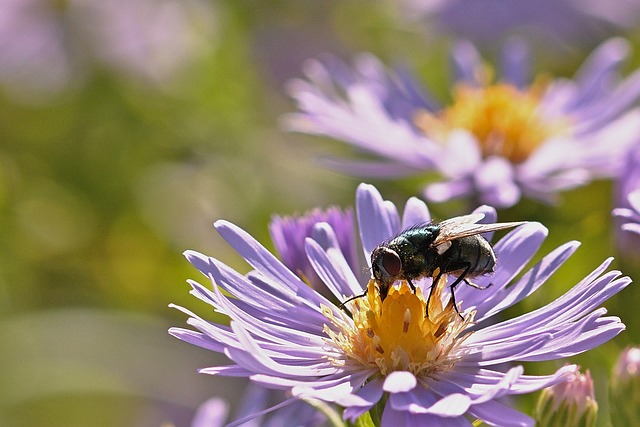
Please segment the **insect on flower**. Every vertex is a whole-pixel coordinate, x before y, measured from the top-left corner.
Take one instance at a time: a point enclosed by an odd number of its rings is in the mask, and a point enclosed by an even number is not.
[[[433,283],[437,283],[445,273],[458,276],[450,286],[452,303],[459,314],[453,289],[461,282],[479,289],[486,289],[466,280],[493,272],[496,264],[496,256],[491,244],[480,234],[519,226],[527,222],[514,222],[487,224],[477,224],[485,215],[480,213],[452,218],[438,223],[431,222],[419,223],[405,229],[395,236],[379,244],[371,253],[371,263],[372,273],[382,300],[386,297],[390,286],[397,280],[406,280],[415,294],[415,286],[413,281],[425,277],[435,278]],[[366,294],[367,293],[347,299],[343,304]],[[427,300],[427,307],[434,288],[432,287]]]

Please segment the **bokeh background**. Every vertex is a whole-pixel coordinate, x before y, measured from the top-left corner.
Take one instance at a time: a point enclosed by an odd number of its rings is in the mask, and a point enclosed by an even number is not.
[[[352,206],[358,180],[321,169],[314,160],[318,155],[348,151],[343,144],[281,132],[278,117],[295,109],[286,92],[286,81],[301,75],[305,59],[331,52],[348,60],[359,52],[372,52],[390,64],[407,64],[444,101],[449,95],[448,49],[457,37],[474,41],[490,61],[495,60],[504,41],[515,34],[527,40],[535,57],[534,70],[569,77],[594,47],[613,35],[629,39],[633,48],[626,70],[640,67],[640,4],[633,0],[483,1],[476,2],[335,0],[0,0],[0,426],[188,426],[198,405],[213,395],[236,401],[242,392],[242,382],[196,374],[196,369],[222,362],[216,355],[175,340],[165,332],[171,326],[184,326],[185,316],[167,306],[172,302],[205,314],[207,308],[189,295],[186,279],[199,277],[181,254],[190,248],[218,257],[243,272],[249,269],[212,229],[212,222],[222,217],[238,224],[271,248],[267,227],[271,216],[302,212],[316,206]],[[515,314],[538,307],[560,295],[609,256],[617,256],[616,267],[640,281],[639,256],[617,253],[610,211],[613,206],[612,182],[599,182],[563,195],[561,203],[553,208],[528,201],[498,214],[502,220],[539,220],[551,230],[541,255],[569,240],[582,240],[583,247],[540,291],[509,311]],[[628,324],[628,330],[612,342],[571,360],[591,370],[596,382],[602,425],[607,421],[606,380],[619,351],[629,344],[640,344],[637,284],[609,301],[607,308]],[[385,197],[400,203],[419,192],[420,177],[394,182],[375,182]],[[444,218],[463,213],[459,204],[432,205],[435,216]],[[550,372],[551,365],[527,365],[530,373]],[[523,410],[531,410],[534,396],[517,401]]]

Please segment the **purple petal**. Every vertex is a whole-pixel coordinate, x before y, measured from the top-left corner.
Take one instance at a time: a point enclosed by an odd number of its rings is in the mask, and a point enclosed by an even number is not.
[[[548,278],[572,255],[579,246],[579,242],[570,242],[552,251],[547,255],[516,282],[508,287],[504,287],[488,297],[483,303],[479,303],[477,318],[478,323],[479,322],[511,306],[529,296],[545,283]],[[524,265],[537,250],[537,248],[532,252],[524,253],[525,247],[522,254],[524,263],[519,266],[519,268],[512,268],[505,270],[504,277],[501,273],[506,266],[502,263],[499,271],[496,276],[501,275],[503,279],[502,283],[507,283],[512,280]],[[546,235],[546,228],[543,236],[540,236],[541,240],[532,239],[531,245],[527,249],[534,249],[536,244],[541,244]],[[500,257],[501,262],[509,263],[511,257]],[[511,265],[515,267],[519,258],[514,256]],[[514,274],[509,276],[509,272]]]
[[[236,420],[228,424],[224,427],[234,427],[239,426],[249,421],[266,414],[285,407],[294,403],[299,400],[295,397],[287,399],[282,402],[271,407],[265,409],[261,411],[248,415]]]
[[[356,195],[356,209],[361,239],[365,255],[368,259],[370,254],[378,244],[392,236],[399,231],[399,226],[400,222],[398,213],[394,205],[385,202],[375,187],[367,184],[359,184]]]
[[[309,381],[307,385],[296,386],[292,388],[291,393],[296,396],[304,398],[314,398],[330,402],[335,402],[342,406],[364,406],[370,404],[366,399],[358,395],[355,391],[360,389],[369,377],[369,372],[361,371],[350,375],[342,375],[332,382]]]
[[[530,82],[529,72],[530,68],[530,56],[528,46],[520,38],[511,38],[506,41],[505,46],[503,50],[501,67],[503,80],[524,91]]]
[[[410,197],[407,201],[404,208],[401,224],[402,223],[401,229],[404,229],[416,224],[425,222],[429,222],[431,218],[429,210],[426,204],[421,200],[415,197]]]
[[[192,421],[191,427],[221,427],[227,417],[229,406],[224,400],[216,398],[212,398],[200,405]]]
[[[363,292],[362,286],[358,281],[353,272],[340,252],[332,249],[325,251],[313,240],[307,238],[306,247],[307,255],[312,266],[327,288],[340,300],[346,296],[350,296],[359,294]]]
[[[485,343],[481,342],[472,345],[468,342],[465,343],[469,352],[464,358],[457,363],[457,366],[489,366],[516,360],[520,360],[530,354],[535,350],[542,347],[551,339],[552,335],[548,333],[544,334],[539,334],[521,335],[509,340]],[[473,333],[470,338],[475,337]]]
[[[272,254],[250,235],[243,230],[233,224],[223,220],[219,220],[214,224],[219,234],[252,266],[262,274],[277,283],[283,283],[290,284],[291,289],[302,298],[310,299],[314,301],[318,300],[319,294],[308,287],[305,283],[286,267]]]
[[[383,390],[390,393],[398,393],[407,392],[411,390],[416,387],[417,383],[416,377],[412,373],[405,371],[394,371],[387,376],[384,381]]]
[[[198,372],[199,373],[210,375],[218,375],[232,377],[241,377],[246,378],[251,376],[254,373],[246,369],[236,365],[229,365],[227,366],[216,366],[199,369]]]
[[[485,423],[493,426],[508,427],[533,427],[535,424],[535,420],[528,416],[497,401],[493,400],[482,404],[474,405],[470,408],[469,413],[480,419]]]
[[[457,81],[465,83],[475,87],[483,84],[477,80],[479,75],[478,71],[482,64],[482,60],[476,48],[469,42],[463,41],[457,43],[454,47],[451,54],[451,58],[454,69],[454,77]]]

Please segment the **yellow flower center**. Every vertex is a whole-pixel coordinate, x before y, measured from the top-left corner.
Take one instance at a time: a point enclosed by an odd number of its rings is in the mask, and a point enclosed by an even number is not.
[[[394,371],[409,371],[417,375],[426,375],[437,370],[450,369],[461,355],[457,351],[461,343],[471,334],[462,332],[473,323],[474,311],[461,318],[450,301],[446,306],[441,303],[441,292],[447,281],[441,280],[430,299],[428,317],[425,298],[419,288],[414,294],[407,283],[403,281],[400,285],[391,287],[386,298],[382,302],[373,280],[370,280],[366,297],[355,299],[350,303],[351,319],[346,316],[337,316],[327,307],[322,306],[323,312],[331,324],[326,324],[324,330],[334,344],[341,348],[345,356],[344,360],[332,360],[336,365],[359,364],[369,368],[374,367],[384,376]]]
[[[482,87],[470,87],[462,84],[454,90],[452,105],[436,114],[420,111],[415,118],[416,124],[426,135],[435,139],[445,139],[448,133],[456,129],[466,129],[474,135],[480,144],[483,157],[498,155],[507,158],[513,163],[519,163],[527,159],[532,151],[550,136],[568,133],[570,125],[568,118],[549,118],[544,116],[540,108],[540,85],[535,85],[528,91],[522,91],[511,85],[505,84],[496,84]]]

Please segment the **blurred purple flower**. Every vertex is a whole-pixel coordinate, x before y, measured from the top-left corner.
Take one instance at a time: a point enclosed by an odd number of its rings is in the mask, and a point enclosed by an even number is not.
[[[294,80],[289,88],[301,111],[284,116],[283,126],[290,131],[332,137],[352,145],[375,158],[363,160],[327,159],[324,163],[347,174],[388,178],[434,171],[444,178],[443,182],[426,185],[425,196],[430,201],[443,201],[460,197],[474,197],[480,201],[499,207],[510,207],[524,196],[553,202],[557,192],[583,185],[593,179],[618,175],[628,146],[640,139],[640,109],[629,110],[640,97],[640,70],[622,81],[617,71],[628,50],[628,44],[620,39],[612,39],[600,46],[585,63],[574,79],[536,80],[532,83],[527,77],[527,51],[521,43],[513,41],[505,45],[501,78],[492,84],[477,50],[467,42],[457,43],[452,52],[456,80],[450,105],[441,106],[419,88],[418,83],[405,72],[391,73],[372,55],[360,55],[352,68],[334,58],[308,62],[306,69],[307,80]]]
[[[260,418],[254,418],[241,425],[245,427],[314,427],[324,425],[326,418],[322,413],[303,401],[298,401],[271,414],[266,419]],[[229,404],[221,398],[211,398],[202,404],[198,409],[191,423],[191,427],[220,427],[225,426],[229,411]],[[280,393],[253,384],[249,384],[238,409],[236,417],[241,418],[261,410],[268,404],[269,399]]]
[[[72,0],[61,2],[46,0],[0,0],[0,80],[11,94],[22,100],[29,100],[57,93],[83,77],[87,68],[97,62],[110,68],[127,73],[146,82],[163,83],[190,61],[213,41],[215,16],[212,5],[202,0]]]
[[[640,23],[640,3],[633,0],[611,0],[606,3],[596,0],[475,0],[471,2],[463,0],[402,0],[401,5],[401,13],[409,20],[419,19],[441,31],[479,43],[496,42],[511,34],[525,34],[534,38],[556,43],[549,46],[550,49],[565,47],[568,42],[582,44],[602,39],[606,34],[611,34],[616,27],[631,28]]]
[[[228,403],[222,399],[216,398],[211,398],[200,405],[191,423],[191,427],[222,427],[227,416],[228,412]]]
[[[172,327],[170,333],[184,341],[229,356],[231,364],[201,369],[205,374],[248,377],[263,386],[287,391],[292,397],[273,408],[278,408],[301,399],[317,399],[345,407],[343,418],[352,420],[380,404],[381,425],[470,425],[465,413],[491,424],[522,426],[533,425],[533,419],[498,402],[505,395],[528,393],[568,379],[576,369],[569,365],[548,376],[527,376],[520,365],[503,371],[506,362],[555,360],[581,353],[611,339],[625,328],[618,317],[606,316],[606,309],[597,307],[631,282],[617,271],[605,272],[612,260],[608,259],[560,298],[541,308],[503,322],[492,317],[536,291],[580,245],[572,241],[553,250],[525,274],[519,275],[546,239],[547,229],[538,223],[529,223],[511,231],[494,245],[499,262],[494,275],[473,279],[479,285],[494,285],[482,291],[466,285],[455,290],[462,317],[453,308],[445,281],[438,282],[426,316],[424,290],[431,286],[430,279],[420,280],[415,295],[403,281],[392,288],[382,302],[372,280],[363,285],[356,278],[336,242],[335,233],[327,223],[317,224],[314,236],[327,235],[317,240],[307,238],[306,249],[309,260],[323,281],[339,301],[368,289],[367,296],[347,303],[351,316],[308,286],[247,233],[225,220],[214,223],[218,232],[254,269],[244,276],[218,260],[193,251],[184,253],[191,263],[211,280],[213,289],[191,280],[192,294],[231,318],[230,326],[209,322],[184,308],[175,306],[189,316],[188,323],[198,331]],[[367,257],[376,245],[408,226],[431,219],[426,205],[414,197],[408,200],[401,218],[392,202],[384,201],[375,188],[362,184],[356,194],[356,210],[363,249]],[[496,219],[494,209],[481,207],[488,220]]]
[[[637,243],[640,242],[637,236],[630,236],[627,232],[631,232],[640,235],[640,145],[629,152],[623,171],[618,179],[616,191],[616,202],[617,208],[613,210],[613,214],[618,218],[621,224],[620,228],[623,232],[619,234],[619,240],[623,250],[632,249],[634,245],[638,253]]]
[[[640,347],[627,347],[620,354],[613,370],[609,384],[609,402],[612,425],[629,426],[637,425],[640,415],[640,405],[637,404],[640,400]]]
[[[620,354],[613,370],[613,377],[618,381],[625,381],[640,378],[640,347],[626,347]]]
[[[319,223],[326,223],[334,230],[337,241],[331,244],[339,247],[348,264],[356,274],[361,270],[356,251],[355,221],[352,209],[341,210],[337,207],[331,207],[326,210],[315,209],[298,216],[274,216],[269,226],[270,234],[276,250],[280,256],[284,265],[299,276],[306,282],[315,289],[322,292],[326,296],[330,295],[324,284],[313,268],[305,252],[305,242],[307,237],[315,237],[315,240],[321,239],[324,235],[314,236],[315,225]]]

